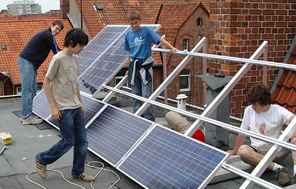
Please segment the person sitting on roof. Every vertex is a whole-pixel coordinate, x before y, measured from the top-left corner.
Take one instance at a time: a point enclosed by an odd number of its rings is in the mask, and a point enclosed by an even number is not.
[[[185,119],[185,118],[181,116],[178,113],[171,111],[165,115],[165,117],[170,126],[172,126],[174,130],[183,134],[187,131],[192,124]],[[197,130],[191,137],[202,142],[205,142],[205,137],[203,132],[199,129],[197,129]]]
[[[277,139],[281,133],[282,127],[284,124],[288,125],[292,120],[295,116],[295,115],[286,109],[276,104],[271,104],[271,94],[265,85],[259,84],[251,89],[251,90],[247,96],[250,105],[245,109],[242,123],[240,127],[243,129],[249,130],[253,132]],[[245,162],[251,165],[256,166],[263,158],[269,150],[273,145],[264,141],[251,137],[250,138],[251,142],[251,146],[244,144],[246,136],[238,134],[234,149],[226,151],[232,155],[239,154],[240,158]],[[267,169],[271,170],[276,171],[276,178],[279,182],[280,185],[285,185],[290,182],[289,171],[287,168],[279,164],[284,161],[289,154],[289,150],[282,148],[282,150],[276,154],[273,162],[268,165]],[[296,156],[295,152],[292,152],[292,155],[294,163],[294,177],[296,172]],[[296,131],[291,138],[291,143],[296,145]]]

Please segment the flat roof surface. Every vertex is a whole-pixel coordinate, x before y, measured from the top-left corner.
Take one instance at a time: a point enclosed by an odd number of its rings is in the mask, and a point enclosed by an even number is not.
[[[21,104],[18,98],[14,101],[10,100],[4,102],[0,99],[0,132],[10,133],[12,136],[12,143],[7,145],[8,149],[6,149],[0,157],[0,189],[36,189],[40,187],[30,182],[26,177],[28,174],[36,170],[35,161],[35,155],[40,152],[48,149],[58,141],[60,140],[60,135],[58,130],[54,127],[45,122],[38,125],[23,125],[20,121],[19,117],[21,108]],[[111,188],[132,189],[137,189],[142,187],[89,151],[86,158],[86,162],[96,161],[97,162],[101,162],[105,165],[104,170],[98,175],[93,183],[93,188],[103,189],[108,188],[118,180],[118,177],[113,173],[107,170],[112,170],[118,174],[120,178],[119,182]],[[66,179],[87,188],[91,188],[90,183],[78,180],[72,178],[71,173],[73,154],[73,149],[72,149],[55,162],[47,166],[47,169],[52,169],[61,171]],[[76,187],[66,182],[58,172],[48,171],[48,175],[46,179],[41,179],[37,173],[32,173],[29,178],[47,188],[56,189],[61,188],[68,189]],[[239,188],[245,179],[243,178],[234,178],[229,180],[216,182],[207,186],[206,189],[228,189]],[[164,111],[155,109],[156,118],[156,122],[169,127],[166,122],[164,116]],[[275,172],[271,171],[266,171],[261,178],[278,185],[277,180],[275,180]],[[125,100],[120,97],[120,102],[121,108],[129,111],[133,108],[129,107],[132,103],[131,100]],[[88,167],[86,164],[85,168],[85,172],[94,176],[101,170]],[[293,171],[293,162],[292,164],[291,154],[285,161],[284,163],[290,171]],[[230,146],[232,148],[236,139],[236,135],[230,133]],[[256,185],[252,188],[257,189],[264,187]],[[0,142],[0,150],[4,147]],[[94,165],[101,166],[98,164],[91,164]]]

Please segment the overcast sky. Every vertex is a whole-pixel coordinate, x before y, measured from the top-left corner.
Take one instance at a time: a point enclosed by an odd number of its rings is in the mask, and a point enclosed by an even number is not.
[[[39,3],[37,4],[41,5],[42,9],[42,13],[48,12],[50,10],[55,10],[60,9],[60,0],[35,0],[35,3]],[[7,5],[9,4],[13,4],[14,1],[17,1],[15,0],[0,0],[0,11],[4,9],[6,10],[7,9]],[[22,1],[23,0],[16,0],[18,1]]]

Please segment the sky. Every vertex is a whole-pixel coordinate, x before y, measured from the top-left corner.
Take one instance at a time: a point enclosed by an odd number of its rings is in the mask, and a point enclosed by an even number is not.
[[[42,13],[48,12],[50,10],[55,10],[60,9],[60,0],[35,0],[35,3],[39,3],[37,4],[41,5],[42,9]],[[7,5],[9,4],[13,4],[13,1],[21,1],[19,0],[0,0],[0,11],[4,9],[6,10],[7,9]]]

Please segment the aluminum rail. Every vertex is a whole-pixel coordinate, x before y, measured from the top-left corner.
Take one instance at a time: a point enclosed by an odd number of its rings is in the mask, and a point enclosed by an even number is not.
[[[280,187],[264,180],[260,178],[256,177],[254,177],[250,174],[243,171],[226,163],[224,163],[223,162],[222,167],[225,169],[236,174],[245,178],[251,180],[259,185],[269,189],[271,188],[276,189],[282,189],[282,187]]]
[[[246,136],[253,137],[271,143],[276,144],[287,149],[291,150],[296,151],[296,145],[291,144],[286,142],[280,141],[276,139],[259,134],[246,130],[240,128],[226,123],[202,116],[183,110],[156,101],[147,99],[143,97],[124,91],[108,86],[104,84],[102,87],[109,90],[137,99],[143,101],[169,110],[174,111],[183,115],[184,115],[204,121],[208,123],[222,127],[227,130],[242,134]],[[291,135],[293,134],[292,132]]]
[[[296,65],[289,64],[285,63],[281,63],[268,61],[257,60],[253,60],[245,58],[240,58],[227,56],[210,54],[193,52],[183,51],[178,51],[173,54],[188,55],[205,58],[212,59],[222,60],[227,61],[243,63],[249,63],[257,65],[265,66],[276,67],[287,69],[294,70],[296,71]],[[168,53],[172,54],[174,53],[170,50],[166,49],[155,48],[152,48],[152,51],[159,52]]]

